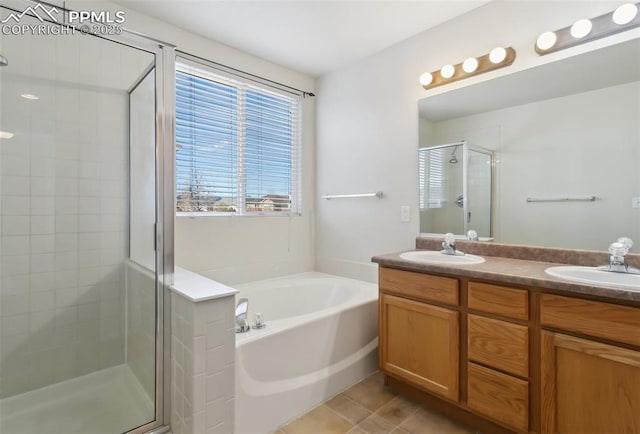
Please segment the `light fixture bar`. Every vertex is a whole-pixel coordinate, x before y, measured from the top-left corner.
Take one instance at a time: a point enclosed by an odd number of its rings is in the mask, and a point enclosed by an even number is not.
[[[546,46],[539,38],[535,45],[535,51],[541,56],[588,42],[618,33],[640,26],[640,13],[636,13],[633,19],[623,24],[617,24],[614,20],[615,11],[587,20],[579,20],[571,25],[552,32],[546,32],[552,39],[549,41],[553,41],[551,34],[555,35],[555,42],[550,42]],[[584,24],[590,20],[591,27],[587,34],[582,35],[578,30],[580,24]],[[640,8],[640,3],[631,3],[623,6]],[[574,28],[573,35],[571,29]]]
[[[516,57],[516,51],[511,47],[504,48],[504,53],[501,47],[499,47],[491,51],[494,53],[492,58],[491,53],[475,58],[477,61],[477,66],[470,72],[466,72],[464,65],[466,61],[467,65],[466,69],[470,70],[469,64],[472,63],[469,59],[463,62],[453,65],[454,70],[452,75],[448,76],[450,69],[448,64],[440,70],[434,71],[430,73],[426,73],[422,75],[420,80],[424,89],[430,89],[439,86],[457,81],[480,74],[511,65],[514,61]],[[498,54],[497,58],[502,59],[495,63],[491,60],[496,58],[496,54]],[[446,68],[444,77],[442,70]],[[431,79],[429,82],[429,76]]]

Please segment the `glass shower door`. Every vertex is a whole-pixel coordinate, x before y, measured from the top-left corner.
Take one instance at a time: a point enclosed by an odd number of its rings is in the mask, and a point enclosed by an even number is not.
[[[1,35],[0,53],[9,63],[0,68],[0,220],[0,283],[0,432],[5,433],[121,433],[156,421],[157,272],[156,267],[155,74],[156,54],[127,44],[77,32],[73,34]],[[21,17],[21,24],[43,25],[37,18],[27,15]],[[0,7],[0,19],[6,20],[14,10]]]

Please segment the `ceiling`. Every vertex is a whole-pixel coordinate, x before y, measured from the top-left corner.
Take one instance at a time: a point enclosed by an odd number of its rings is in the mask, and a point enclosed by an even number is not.
[[[120,4],[203,36],[297,71],[314,76],[319,76],[331,72],[480,6],[490,0],[428,0],[396,1],[292,0],[282,1],[260,0],[245,1],[147,0],[115,0]]]

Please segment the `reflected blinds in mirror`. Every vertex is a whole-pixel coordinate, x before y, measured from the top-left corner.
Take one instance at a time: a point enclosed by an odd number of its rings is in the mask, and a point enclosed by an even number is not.
[[[421,149],[419,153],[419,177],[420,209],[423,210],[438,208],[443,208],[445,204],[444,166],[445,162],[445,153],[444,149]]]

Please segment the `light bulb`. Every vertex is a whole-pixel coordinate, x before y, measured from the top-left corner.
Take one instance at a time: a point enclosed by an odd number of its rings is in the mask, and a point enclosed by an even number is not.
[[[450,78],[454,75],[455,71],[455,69],[453,65],[449,64],[445,65],[441,68],[440,73],[443,78]]]
[[[470,57],[463,62],[463,67],[462,65],[463,70],[467,73],[471,73],[475,71],[478,67],[478,61],[475,57]]]
[[[433,79],[432,73],[426,72],[419,77],[420,84],[424,86],[427,86],[432,83]]]
[[[31,94],[21,94],[20,96],[25,99],[32,100],[38,100],[39,98],[38,96]]]
[[[586,19],[582,19],[575,22],[571,27],[570,33],[574,38],[579,39],[584,37],[590,33],[592,28],[592,24],[590,20]]]
[[[9,139],[13,137],[14,135],[14,134],[10,132],[0,131],[0,139]]]
[[[506,57],[506,52],[505,48],[501,47],[496,47],[491,51],[489,55],[489,59],[492,63],[497,64],[503,61]]]
[[[615,24],[622,25],[626,24],[632,21],[636,16],[638,12],[638,9],[636,5],[631,3],[627,3],[622,5],[615,10],[613,14],[612,18]]]
[[[538,38],[536,42],[537,47],[542,50],[547,50],[555,45],[557,39],[557,35],[553,32],[543,32]]]

